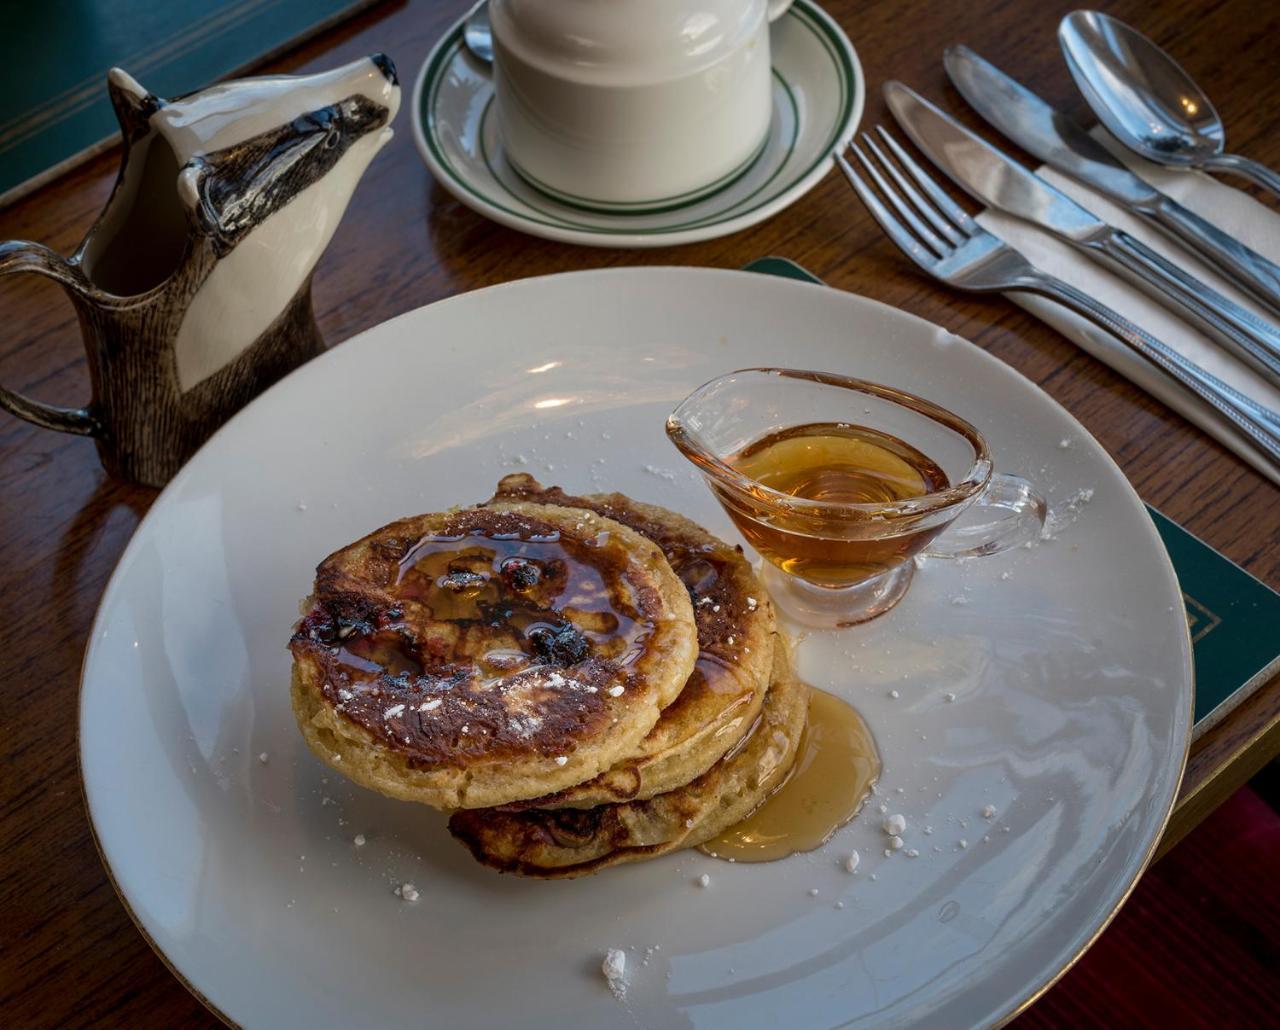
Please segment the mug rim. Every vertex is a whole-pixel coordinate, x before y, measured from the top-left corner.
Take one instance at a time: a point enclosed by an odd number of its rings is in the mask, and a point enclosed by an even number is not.
[[[673,32],[669,42],[683,46],[677,55],[668,50],[638,54],[630,76],[621,75],[618,67],[599,62],[591,56],[600,41],[580,36],[573,37],[588,42],[575,53],[559,51],[547,46],[545,39],[539,39],[539,24],[527,22],[512,9],[511,0],[490,0],[490,21],[495,47],[495,67],[499,49],[518,50],[522,61],[536,66],[540,71],[561,81],[585,88],[650,88],[698,75],[748,46],[756,33],[776,19],[770,17],[769,0],[749,0],[758,10],[757,14],[741,9],[741,0],[725,2],[723,11],[716,12],[718,21],[724,22],[723,13],[734,14],[729,30],[714,38],[712,46],[688,44],[683,31]],[[605,4],[607,11],[626,6]],[[534,5],[541,15],[546,12],[538,5]],[[557,42],[564,42],[563,37],[556,36]]]
[[[679,403],[666,420],[665,429],[673,444],[717,486],[722,486],[766,504],[812,518],[875,521],[896,517],[918,518],[943,511],[974,499],[989,483],[995,473],[986,439],[972,424],[955,413],[923,397],[893,387],[835,373],[759,365],[726,373],[704,382]],[[974,458],[962,480],[943,489],[898,501],[884,502],[842,502],[820,501],[791,495],[758,482],[727,463],[686,424],[687,414],[714,388],[742,377],[763,375],[790,378],[870,395],[911,410],[962,436],[974,448]]]

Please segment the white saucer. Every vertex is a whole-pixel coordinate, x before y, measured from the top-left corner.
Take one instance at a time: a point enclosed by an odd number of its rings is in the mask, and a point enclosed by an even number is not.
[[[234,416],[171,481],[138,527],[104,594],[84,661],[80,706],[80,762],[89,812],[105,863],[138,924],[178,975],[231,1023],[250,1028],[391,1027],[876,1027],[993,1025],[1024,1006],[1081,954],[1125,898],[1166,824],[1186,755],[1192,711],[1191,644],[1177,580],[1150,517],[1119,469],[1080,425],[1040,389],[986,352],[904,312],[834,289],[745,272],[682,267],[613,269],[528,279],[452,297],[389,321],[307,363]],[[901,604],[883,618],[839,632],[810,632],[797,648],[800,674],[857,705],[884,759],[878,798],[819,850],[771,864],[729,864],[691,851],[560,883],[501,876],[479,865],[447,833],[441,813],[357,788],[309,753],[289,708],[290,630],[322,556],[395,518],[487,498],[501,475],[521,469],[576,493],[615,490],[680,511],[731,541],[740,539],[713,496],[664,435],[665,416],[693,388],[718,374],[779,359],[796,366],[862,375],[927,397],[975,422],[1003,470],[1029,475],[1050,501],[1050,535],[1040,544],[969,562],[927,562]],[[599,971],[606,948],[626,949],[627,999],[615,1000]],[[905,848],[891,852],[881,822],[889,811],[906,817]],[[393,892],[407,881],[421,893],[412,903]],[[855,876],[843,864],[854,849],[862,856]]]
[[[695,242],[733,233],[774,215],[809,191],[832,166],[831,154],[837,142],[853,135],[864,107],[865,89],[858,56],[844,31],[811,0],[798,0],[771,28],[774,110],[770,134],[762,150],[745,171],[718,191],[695,202],[649,213],[607,214],[552,199],[523,180],[505,159],[493,109],[494,94],[489,66],[475,59],[463,45],[463,21],[459,21],[430,52],[415,82],[411,115],[416,144],[433,175],[448,191],[473,210],[500,223],[540,237],[579,244],[615,247],[649,247]]]

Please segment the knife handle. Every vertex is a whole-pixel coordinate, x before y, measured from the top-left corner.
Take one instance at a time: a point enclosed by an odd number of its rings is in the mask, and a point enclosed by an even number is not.
[[[1280,266],[1257,253],[1201,217],[1165,195],[1161,195],[1151,206],[1140,208],[1139,212],[1183,245],[1205,258],[1235,283],[1274,313],[1280,314]]]
[[[1280,330],[1229,299],[1175,265],[1141,241],[1120,230],[1113,230],[1090,245],[1113,262],[1146,293],[1220,342],[1227,350],[1273,385],[1280,387]]]
[[[1034,269],[1016,288],[1025,289],[1058,301],[1111,334],[1208,405],[1246,437],[1249,442],[1271,461],[1280,466],[1280,416],[1240,393],[1083,291],[1057,278]]]

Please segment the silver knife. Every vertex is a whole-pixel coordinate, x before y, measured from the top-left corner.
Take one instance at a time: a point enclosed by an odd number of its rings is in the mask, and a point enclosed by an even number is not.
[[[1082,128],[967,47],[953,45],[945,53],[945,65],[952,82],[968,102],[985,119],[1029,154],[1099,191],[1118,204],[1140,216],[1213,265],[1272,312],[1280,313],[1280,266],[1262,256],[1133,174]]]
[[[1110,225],[976,135],[903,84],[891,81],[884,86],[884,97],[894,117],[922,151],[957,184],[982,203],[1040,226],[1092,260],[1122,275],[1179,316],[1189,319],[1274,385],[1280,386],[1280,332],[1190,275],[1129,234]]]

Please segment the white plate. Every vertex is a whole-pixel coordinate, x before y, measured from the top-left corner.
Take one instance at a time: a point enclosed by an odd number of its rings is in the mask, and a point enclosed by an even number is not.
[[[654,247],[706,240],[741,230],[779,212],[809,191],[830,170],[835,144],[851,137],[860,119],[866,94],[858,57],[843,30],[811,0],[798,0],[771,28],[774,114],[765,147],[743,174],[712,195],[698,201],[654,213],[606,214],[553,200],[521,179],[505,160],[492,111],[493,91],[489,67],[464,49],[462,20],[446,33],[426,59],[416,81],[410,113],[415,141],[434,178],[463,204],[504,225],[553,240],[608,247]]]
[[[80,720],[81,762],[90,813],[108,868],[144,931],[194,989],[231,1020],[251,1026],[820,1026],[898,1022],[980,1024],[1008,1015],[1077,958],[1126,895],[1166,821],[1185,757],[1191,711],[1191,650],[1174,572],[1143,507],[1115,465],[1075,421],[1028,381],[972,345],[890,307],[831,289],[742,272],[655,268],[586,272],[517,282],[452,298],[385,323],[303,367],[241,412],[172,481],[137,530],[106,591],[84,662]],[[1054,540],[968,564],[929,563],[894,613],[857,629],[809,636],[799,648],[803,674],[858,705],[884,753],[881,798],[820,851],[769,865],[731,865],[691,852],[564,883],[505,878],[480,867],[448,837],[439,814],[351,786],[310,756],[289,713],[287,638],[320,557],[396,517],[485,498],[500,474],[519,467],[572,490],[615,489],[679,509],[732,539],[726,518],[663,436],[663,417],[691,388],[724,370],[779,361],[890,382],[947,405],[986,433],[1000,468],[1032,476],[1052,500]],[[631,987],[625,1005],[612,998],[598,972],[607,947],[628,948]],[[907,816],[906,851],[884,858],[879,801]],[[422,900],[406,905],[392,891],[403,880],[418,885]],[[853,847],[863,856],[855,876],[840,867]]]

